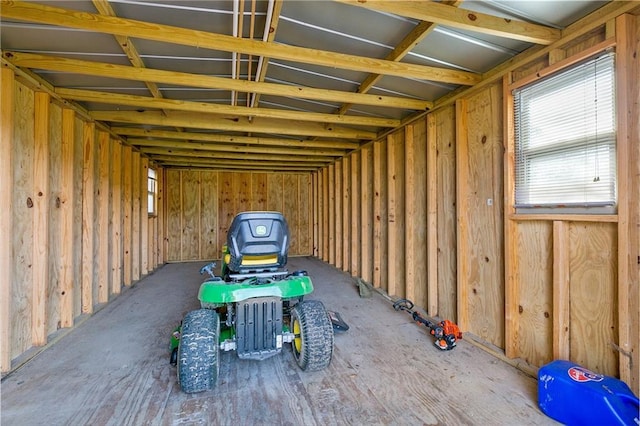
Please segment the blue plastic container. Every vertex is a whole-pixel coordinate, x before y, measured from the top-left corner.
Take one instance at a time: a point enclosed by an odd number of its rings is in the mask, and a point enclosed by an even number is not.
[[[624,382],[615,378],[597,374],[569,361],[556,360],[540,368],[538,374],[538,403],[541,410],[550,417],[567,425],[640,425],[639,400]]]

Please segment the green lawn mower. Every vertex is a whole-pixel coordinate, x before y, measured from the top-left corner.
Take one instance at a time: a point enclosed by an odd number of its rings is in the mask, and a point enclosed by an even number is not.
[[[312,281],[305,271],[288,272],[285,268],[289,243],[288,225],[282,214],[275,212],[243,212],[235,217],[228,232],[227,243],[223,248],[220,275],[214,273],[215,263],[206,264],[200,272],[210,276],[201,284],[198,297],[202,308],[187,313],[179,327],[174,330],[171,341],[171,362],[176,365],[179,384],[184,392],[191,393],[209,390],[216,385],[219,371],[219,351],[235,350],[240,359],[263,360],[281,352],[284,343],[291,343],[294,358],[302,371],[316,371],[326,368],[331,361],[334,342],[334,326],[330,314],[321,302],[302,299],[313,291]]]

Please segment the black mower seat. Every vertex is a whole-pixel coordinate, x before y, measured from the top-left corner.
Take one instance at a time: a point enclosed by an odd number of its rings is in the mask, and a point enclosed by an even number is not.
[[[237,215],[234,219],[228,232],[227,243],[229,254],[227,261],[230,270],[239,273],[276,271],[286,265],[289,245],[288,226],[284,216],[278,212],[260,212],[244,212]]]

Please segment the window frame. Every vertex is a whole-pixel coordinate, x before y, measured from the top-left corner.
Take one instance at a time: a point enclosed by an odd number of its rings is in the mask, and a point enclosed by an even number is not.
[[[157,217],[158,211],[157,207],[158,197],[158,173],[155,168],[149,167],[147,175],[147,211],[148,217]],[[152,203],[148,202],[153,199]],[[151,174],[155,175],[152,178]]]
[[[507,216],[521,220],[526,219],[535,220],[539,219],[578,220],[595,220],[607,222],[615,222],[617,218],[618,195],[616,193],[616,205],[612,206],[585,207],[561,206],[538,206],[523,208],[516,208],[515,192],[516,188],[516,153],[515,142],[516,136],[515,121],[514,90],[530,85],[545,78],[568,69],[607,51],[612,50],[615,54],[615,40],[609,39],[586,50],[540,70],[533,74],[512,82],[512,73],[508,73],[503,80],[503,91],[504,99],[506,148],[505,153],[505,212]],[[614,158],[615,178],[616,186],[620,184],[617,176],[619,156],[618,152],[619,138],[618,132],[616,129]],[[614,77],[615,93],[619,88],[617,60],[617,55],[614,59]],[[617,100],[614,100],[613,107],[616,114],[615,122],[616,128],[619,120],[617,108]]]

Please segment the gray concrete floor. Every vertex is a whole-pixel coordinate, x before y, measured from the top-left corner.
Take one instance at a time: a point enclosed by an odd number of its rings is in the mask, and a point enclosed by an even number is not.
[[[309,298],[323,301],[327,309],[338,311],[351,328],[348,332],[336,335],[333,361],[327,370],[307,374],[298,370],[288,344],[280,355],[261,361],[239,360],[234,352],[222,352],[219,382],[214,390],[197,394],[184,394],[178,387],[175,368],[170,365],[168,348],[170,333],[187,311],[198,308],[197,293],[201,278],[198,272],[203,263],[168,264],[125,291],[112,302],[2,381],[0,421],[4,425],[199,425],[227,424],[256,425],[399,424],[496,425],[555,424],[537,409],[537,381],[464,340],[453,351],[443,352],[435,348],[426,328],[416,325],[406,313],[396,312],[385,298],[375,292],[371,298],[360,298],[352,277],[318,260],[310,258],[289,258],[288,270],[306,269],[314,282],[316,292]]]

